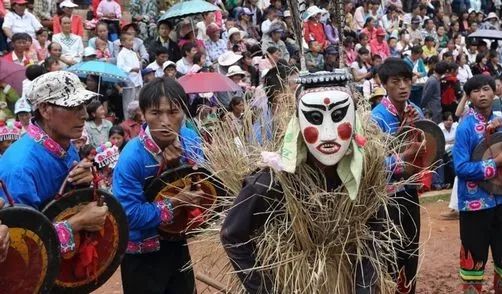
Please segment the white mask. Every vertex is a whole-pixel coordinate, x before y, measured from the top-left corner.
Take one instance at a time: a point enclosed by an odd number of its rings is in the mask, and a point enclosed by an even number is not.
[[[334,166],[339,162],[349,149],[355,124],[355,106],[353,100],[349,94],[345,92],[328,88],[305,90],[300,96],[298,110],[299,122],[302,134],[309,151],[320,163],[326,166]]]

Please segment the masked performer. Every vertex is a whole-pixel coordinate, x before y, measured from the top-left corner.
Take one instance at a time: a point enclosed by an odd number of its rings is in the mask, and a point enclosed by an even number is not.
[[[400,154],[394,154],[386,159],[389,168],[392,172],[391,182],[389,186],[390,193],[397,202],[397,206],[389,207],[390,214],[394,222],[401,227],[406,236],[404,242],[395,245],[400,246],[397,251],[397,260],[399,271],[397,278],[399,293],[415,293],[415,280],[418,263],[418,252],[420,228],[420,213],[417,189],[414,185],[393,185],[392,182],[402,181],[404,162],[410,162],[422,149],[422,142],[412,142],[407,149]],[[403,126],[411,126],[413,122],[423,117],[419,108],[408,100],[411,91],[412,73],[408,66],[401,59],[393,58],[388,58],[380,68],[378,74],[388,94],[372,112],[373,118],[385,133],[396,135]]]
[[[461,248],[460,255],[460,273],[463,283],[463,293],[482,293],[482,289],[485,266],[487,262],[489,249],[491,249],[494,265],[494,289],[496,294],[502,293],[502,195],[486,190],[480,183],[484,181],[499,177],[500,169],[502,165],[502,153],[493,152],[491,156],[485,160],[473,160],[473,154],[476,147],[484,138],[489,143],[490,130],[500,127],[502,123],[502,119],[494,115],[492,109],[492,103],[495,96],[495,81],[491,76],[477,75],[467,81],[463,88],[471,103],[472,107],[458,126],[456,139],[452,154],[455,165],[455,170],[458,176],[458,203],[460,227]]]
[[[124,208],[129,222],[129,244],[121,266],[121,271],[124,293],[181,293],[193,294],[195,289],[194,276],[191,270],[184,271],[180,270],[191,260],[185,237],[161,239],[158,232],[159,226],[176,222],[176,207],[198,202],[200,194],[189,192],[188,188],[179,192],[175,197],[155,202],[148,202],[143,189],[148,186],[148,182],[168,168],[184,164],[198,162],[203,158],[200,140],[197,134],[184,126],[184,119],[187,112],[187,96],[182,88],[175,80],[168,78],[158,78],[147,84],[140,93],[139,105],[146,122],[142,127],[139,136],[128,142],[121,154],[113,175],[113,192]]]
[[[34,110],[34,118],[27,129],[27,133],[9,147],[0,159],[0,179],[6,184],[7,188],[15,202],[25,204],[39,210],[46,203],[54,199],[67,176],[70,183],[76,185],[89,185],[93,179],[91,171],[92,163],[87,161],[78,162],[79,158],[77,151],[71,143],[71,139],[77,139],[81,136],[86,116],[85,103],[97,95],[85,89],[77,76],[72,73],[60,71],[42,75],[33,81],[31,94],[28,98]],[[108,209],[106,205],[98,206],[96,202],[91,202],[83,207],[78,213],[66,220],[54,224],[60,241],[60,252],[67,253],[74,251],[76,246],[74,236],[78,231],[99,231],[103,226]]]
[[[344,69],[334,73],[319,73],[299,78],[303,82],[294,97],[286,96],[298,106],[292,114],[284,136],[281,154],[263,153],[262,161],[272,168],[261,170],[246,178],[242,189],[229,210],[221,228],[221,241],[246,291],[250,293],[378,293],[391,293],[393,289],[383,261],[387,255],[385,238],[371,228],[369,222],[382,205],[386,204],[384,159],[386,150],[382,146],[382,136],[377,126],[369,122],[369,112],[362,108],[356,112],[351,90],[345,86],[349,74]],[[279,111],[275,117],[283,115]],[[372,137],[366,142],[365,137]]]

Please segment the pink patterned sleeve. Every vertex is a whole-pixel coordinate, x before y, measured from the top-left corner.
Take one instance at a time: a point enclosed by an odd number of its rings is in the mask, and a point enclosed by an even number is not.
[[[62,221],[64,222],[59,222],[54,224],[60,243],[60,250],[61,254],[63,254],[71,252],[75,250],[75,241],[72,228],[68,221]]]
[[[173,221],[173,206],[170,200],[169,199],[166,199],[158,201],[154,204],[156,205],[160,212],[161,223],[166,224],[171,224]]]

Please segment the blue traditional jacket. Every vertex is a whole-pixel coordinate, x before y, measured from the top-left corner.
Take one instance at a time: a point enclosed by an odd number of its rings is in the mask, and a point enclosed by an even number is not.
[[[372,111],[372,119],[376,122],[383,132],[387,133],[391,135],[395,135],[399,130],[401,122],[399,118],[397,109],[392,103],[388,97],[382,99],[380,104],[375,107]],[[401,178],[402,173],[404,170],[404,164],[398,154],[394,154],[386,157],[386,166],[389,171],[391,175],[391,179],[398,180]],[[416,109],[420,115],[420,119],[424,117],[419,107],[409,101],[405,107],[405,112],[412,111],[410,110]]]
[[[38,210],[45,204],[55,197],[68,174],[75,163],[81,161],[76,149],[72,144],[66,151],[46,134],[41,129],[32,123],[28,128],[27,133],[11,145],[0,159],[0,178],[6,185],[9,192],[16,203],[21,203],[32,207]]]
[[[172,221],[172,208],[169,203],[153,203],[148,201],[144,194],[144,186],[147,181],[154,178],[159,172],[160,164],[162,157],[162,151],[154,141],[143,126],[140,135],[128,142],[121,153],[113,174],[113,192],[123,206],[127,216],[130,230],[129,235],[128,253],[145,253],[159,250],[159,238],[157,229],[162,222],[168,223]],[[180,131],[181,142],[183,151],[182,163],[196,163],[203,160],[202,146],[199,136],[193,131],[183,126]]]
[[[488,121],[483,116],[471,108],[468,113],[462,120],[457,128],[455,142],[452,153],[456,174],[458,177],[458,207],[459,211],[474,211],[492,208],[498,205],[502,204],[502,195],[494,195],[488,192],[479,186],[479,183],[497,176],[497,168],[493,159],[478,161],[472,161],[471,157],[476,146],[484,139],[486,126],[495,117],[492,113]]]

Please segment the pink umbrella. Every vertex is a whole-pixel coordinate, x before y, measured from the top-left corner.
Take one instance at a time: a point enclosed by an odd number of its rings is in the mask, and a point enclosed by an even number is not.
[[[178,79],[178,81],[184,89],[187,94],[201,93],[214,92],[232,92],[241,90],[240,86],[227,77],[219,73],[213,72],[202,72],[200,73],[191,73],[184,76]]]
[[[22,83],[25,78],[26,80],[26,74],[25,76],[26,69],[25,67],[5,60],[0,58],[0,82],[8,84],[16,90],[19,95],[23,94],[22,93]]]

